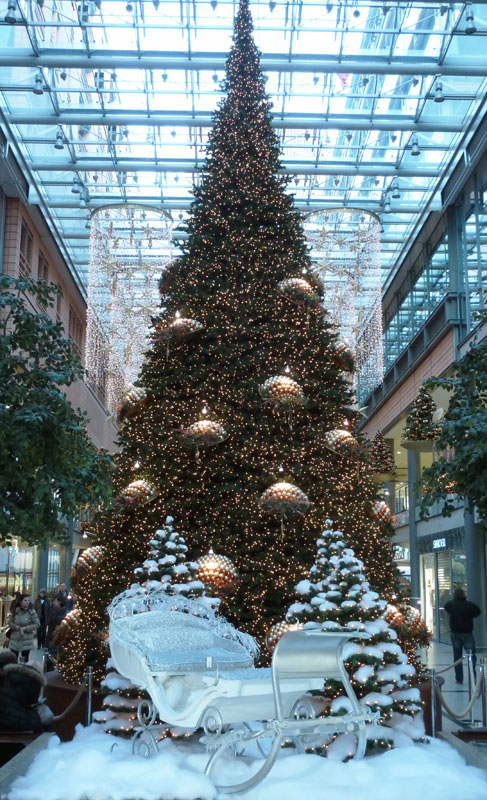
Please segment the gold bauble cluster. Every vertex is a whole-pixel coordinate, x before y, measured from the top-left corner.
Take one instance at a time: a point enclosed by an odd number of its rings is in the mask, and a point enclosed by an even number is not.
[[[211,552],[199,558],[197,561],[198,568],[195,574],[195,578],[211,588],[219,591],[232,589],[238,580],[238,572],[234,564],[228,557]]]
[[[305,398],[302,387],[289,376],[274,376],[268,379],[259,387],[259,391],[262,397],[282,404],[291,405],[301,404]]]
[[[282,636],[289,631],[301,630],[303,626],[299,623],[289,623],[284,620],[273,625],[266,634],[265,641],[266,646],[270,653],[272,653],[275,647]]]
[[[410,606],[406,606],[402,608],[404,616],[404,622],[402,626],[406,633],[414,636],[419,634],[426,630],[426,625],[424,619],[423,619],[419,610]]]
[[[98,564],[103,558],[105,554],[105,548],[99,544],[81,551],[76,563],[76,568],[90,568]]]
[[[291,299],[303,301],[304,300],[315,300],[316,294],[312,286],[306,280],[296,277],[283,280],[277,285],[280,292]]]
[[[376,501],[372,506],[372,511],[375,518],[380,522],[385,523],[390,521],[392,515],[389,506],[383,501]]]
[[[277,513],[284,517],[292,516],[304,513],[309,509],[310,501],[304,492],[298,487],[287,482],[282,481],[274,484],[266,490],[261,496],[259,500],[259,505],[265,513]]]
[[[324,441],[326,446],[330,449],[336,452],[340,452],[357,446],[357,441],[350,432],[344,429],[334,429],[336,430],[329,431],[324,434]]]
[[[396,606],[388,605],[386,609],[384,616],[385,621],[394,628],[400,628],[404,623],[404,616],[400,610]]]
[[[151,482],[146,479],[137,479],[128,484],[123,491],[122,495],[126,502],[137,502],[143,504],[147,503],[154,499],[157,495],[157,489]]]

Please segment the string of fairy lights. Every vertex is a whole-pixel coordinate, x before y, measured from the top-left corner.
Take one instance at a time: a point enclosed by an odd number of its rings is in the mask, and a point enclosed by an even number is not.
[[[79,582],[77,591],[83,615],[62,658],[61,671],[68,680],[80,679],[86,651],[99,679],[103,674],[103,634],[106,602],[130,583],[133,565],[143,560],[151,533],[168,514],[174,517],[194,560],[211,550],[232,559],[241,577],[233,592],[223,599],[222,610],[236,625],[263,640],[270,626],[281,619],[296,584],[307,572],[314,558],[314,541],[326,517],[341,528],[369,569],[371,584],[388,598],[395,590],[389,527],[375,519],[372,508],[377,496],[361,446],[336,451],[326,444],[326,432],[345,427],[355,433],[356,421],[349,379],[337,359],[338,334],[322,310],[322,288],[312,272],[302,225],[278,171],[279,153],[263,83],[247,0],[241,0],[235,27],[234,43],[227,65],[226,96],[217,111],[204,166],[187,227],[189,235],[183,254],[167,268],[162,283],[162,310],[155,319],[150,344],[136,385],[146,399],[122,421],[115,491],[120,498],[126,486],[137,478],[155,484],[158,490],[149,502],[109,508],[97,516],[97,542],[105,547],[105,558]],[[298,486],[309,500],[309,510],[291,519],[266,513],[258,501],[267,488],[280,480]],[[260,389],[272,377],[285,375],[300,386],[307,402],[290,408],[268,403]],[[180,434],[199,420],[205,407],[207,419],[223,428],[226,436],[198,450],[184,446]],[[168,338],[166,333],[178,318],[199,323],[193,335]],[[311,287],[309,297],[283,293],[282,281],[303,280]]]

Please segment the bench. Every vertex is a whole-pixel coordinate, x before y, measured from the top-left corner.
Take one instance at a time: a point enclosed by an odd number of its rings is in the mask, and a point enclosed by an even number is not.
[[[0,768],[0,800],[8,799],[8,792],[15,779],[25,774],[28,768],[38,753],[46,747],[50,738],[54,734],[47,732],[37,734],[33,732],[6,732],[0,734],[0,741],[4,742],[8,741],[12,742],[25,744],[25,747],[8,761]],[[8,740],[3,737],[10,737]]]

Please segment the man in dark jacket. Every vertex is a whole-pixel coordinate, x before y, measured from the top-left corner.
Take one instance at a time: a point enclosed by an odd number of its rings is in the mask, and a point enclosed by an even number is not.
[[[46,635],[47,627],[50,611],[50,604],[47,595],[46,589],[40,589],[38,597],[34,603],[34,607],[38,617],[40,624],[39,628],[37,630],[37,636],[38,648],[42,648],[46,646]]]
[[[457,587],[454,591],[453,599],[447,602],[444,607],[449,616],[454,662],[462,657],[462,649],[472,652],[472,660],[474,675],[476,677],[476,666],[475,643],[473,632],[473,619],[481,614],[481,610],[477,605],[467,599],[465,591],[462,587]],[[463,683],[463,664],[461,661],[455,668],[456,683]]]
[[[41,718],[36,708],[40,693],[46,682],[44,676],[34,668],[25,664],[18,664],[16,654],[8,650],[0,650],[0,731],[27,731],[42,732],[44,728]]]

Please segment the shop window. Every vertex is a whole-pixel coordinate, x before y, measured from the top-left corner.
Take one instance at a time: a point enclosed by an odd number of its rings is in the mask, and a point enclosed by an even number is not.
[[[81,356],[82,351],[83,331],[82,323],[71,305],[70,304],[69,316],[68,336],[74,344],[79,355]]]
[[[49,265],[47,260],[41,251],[39,251],[38,258],[38,262],[37,275],[38,279],[41,279],[48,283],[49,275]]]
[[[61,324],[62,320],[62,293],[60,293],[56,297],[56,322]],[[61,285],[57,283],[57,286],[60,291],[61,292]]]
[[[48,551],[47,585],[47,591],[56,589],[59,583],[60,554],[58,550],[50,549]]]
[[[30,230],[24,220],[22,220],[19,260],[19,275],[22,277],[30,277],[32,273],[33,241],[33,236]]]

